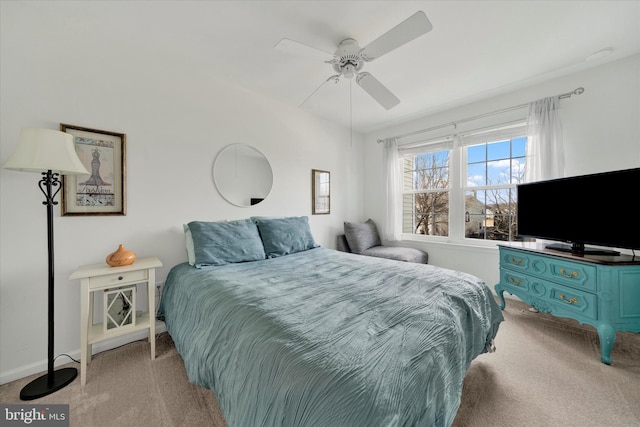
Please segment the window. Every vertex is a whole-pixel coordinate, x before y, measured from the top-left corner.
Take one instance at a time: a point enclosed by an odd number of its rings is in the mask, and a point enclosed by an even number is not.
[[[515,187],[518,183],[523,182],[525,161],[526,137],[522,136],[514,139],[477,144],[465,147],[466,167],[466,183],[463,189],[465,196],[465,209],[469,214],[469,221],[465,222],[465,238],[507,241],[512,241],[516,239],[516,191]]]
[[[404,158],[403,213],[403,233],[421,234],[443,236],[448,236],[449,210],[449,150],[423,153]]]
[[[523,181],[526,156],[526,140],[524,123],[466,135],[460,134],[443,141],[398,147],[403,164],[402,229],[404,234],[434,236],[450,240],[516,241],[516,185]]]

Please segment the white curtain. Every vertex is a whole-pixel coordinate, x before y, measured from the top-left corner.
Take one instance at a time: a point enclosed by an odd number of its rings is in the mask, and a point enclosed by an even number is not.
[[[558,97],[549,97],[530,103],[527,121],[527,161],[525,171],[525,182],[529,182],[564,177],[564,153],[562,137],[562,131],[559,113],[560,101]]]
[[[401,240],[402,180],[402,173],[396,138],[389,138],[384,141],[384,161],[385,165],[384,186],[385,217],[382,225],[381,234],[382,239],[388,241],[397,241]]]

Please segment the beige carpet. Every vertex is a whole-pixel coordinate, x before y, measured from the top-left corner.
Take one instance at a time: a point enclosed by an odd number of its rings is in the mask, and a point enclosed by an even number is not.
[[[79,375],[69,386],[53,394],[27,403],[58,403],[70,405],[70,427],[106,427],[185,426],[206,426],[217,427],[226,426],[215,397],[211,391],[189,383],[182,359],[177,352],[169,335],[163,332],[156,341],[156,360],[151,362],[149,344],[144,340],[128,344],[122,347],[95,355],[88,366],[86,386],[81,388]],[[0,386],[0,403],[26,403],[19,400],[19,392],[24,385],[40,375],[36,375]],[[75,366],[79,369],[79,364],[72,363],[66,366]]]
[[[465,380],[461,406],[453,426],[499,427],[504,426],[561,426],[565,427],[640,426],[640,334],[619,333],[612,352],[613,366],[600,364],[598,338],[594,328],[580,325],[575,321],[529,312],[524,304],[508,299],[505,320],[496,339],[497,353],[480,355],[473,363]],[[140,341],[94,356],[89,368],[86,387],[81,388],[77,378],[69,387],[32,403],[70,403],[71,426],[86,427],[137,426],[225,426],[224,421],[214,396],[210,391],[188,383],[183,363],[168,335],[163,333],[157,340],[157,360],[151,363],[147,342]],[[0,403],[19,403],[19,392],[34,376],[0,386]]]
[[[595,328],[580,324],[574,320],[557,318],[552,315],[528,312],[528,306],[518,301],[507,300],[505,319],[496,338],[497,352],[490,354],[483,354],[474,361],[465,379],[461,405],[454,423],[454,427],[473,426],[546,426],[569,427],[640,426],[640,333],[618,332],[612,354],[613,364],[609,366],[600,362],[599,340]]]

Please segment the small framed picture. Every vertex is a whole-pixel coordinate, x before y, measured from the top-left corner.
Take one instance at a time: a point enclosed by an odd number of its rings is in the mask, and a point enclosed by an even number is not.
[[[322,170],[312,169],[312,214],[330,214],[330,172]]]
[[[59,129],[74,136],[74,143],[78,156],[90,174],[86,175],[73,175],[63,176],[62,207],[62,216],[85,215],[126,215],[126,186],[125,169],[126,135],[121,133],[92,129],[76,126],[61,124]]]

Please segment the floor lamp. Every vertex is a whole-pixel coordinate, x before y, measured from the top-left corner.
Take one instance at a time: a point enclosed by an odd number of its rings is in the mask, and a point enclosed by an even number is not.
[[[70,384],[77,377],[77,370],[73,368],[65,368],[54,371],[54,251],[53,228],[53,206],[59,203],[53,200],[62,187],[58,175],[81,174],[89,174],[76,154],[74,143],[72,135],[63,132],[47,129],[22,129],[19,142],[11,157],[3,164],[1,168],[29,172],[41,172],[42,177],[38,184],[45,197],[43,204],[47,206],[48,256],[48,370],[46,374],[32,381],[23,388],[20,393],[20,400],[31,400],[46,396]]]

